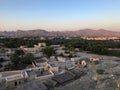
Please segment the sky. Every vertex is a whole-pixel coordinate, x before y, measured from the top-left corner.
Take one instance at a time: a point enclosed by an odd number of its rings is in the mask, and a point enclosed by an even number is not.
[[[88,28],[93,29],[105,29],[115,31],[120,31],[120,0],[0,0],[0,31],[5,30],[15,30],[19,29],[24,30],[36,29],[55,30],[76,30]]]

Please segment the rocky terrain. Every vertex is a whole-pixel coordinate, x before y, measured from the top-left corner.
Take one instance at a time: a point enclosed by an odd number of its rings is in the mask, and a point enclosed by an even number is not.
[[[98,30],[86,29],[79,30],[69,31],[49,31],[41,29],[36,29],[34,30],[25,30],[27,31],[23,30],[11,31],[0,31],[0,36],[9,37],[25,37],[25,36],[29,37],[44,36],[107,36],[105,37],[109,36],[107,37],[113,36],[120,37],[120,32],[111,31],[102,29]]]
[[[90,65],[87,67],[83,69],[81,69],[87,73],[87,74],[79,79],[78,79],[63,86],[56,87],[55,90],[120,90],[120,58],[115,57],[103,56],[99,56],[103,58],[102,59],[100,63],[96,65]],[[99,74],[95,71],[98,69],[101,69],[105,71],[103,74]],[[89,56],[93,56],[95,54],[93,54],[79,53],[84,56],[85,55]]]

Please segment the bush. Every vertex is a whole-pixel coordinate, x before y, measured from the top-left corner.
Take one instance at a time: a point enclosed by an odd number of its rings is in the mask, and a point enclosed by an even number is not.
[[[0,66],[1,69],[3,67],[1,63]]]
[[[98,69],[95,71],[99,74],[102,74],[106,71],[102,69]]]
[[[47,46],[42,49],[43,53],[47,55],[49,57],[55,52],[54,49],[54,48]]]

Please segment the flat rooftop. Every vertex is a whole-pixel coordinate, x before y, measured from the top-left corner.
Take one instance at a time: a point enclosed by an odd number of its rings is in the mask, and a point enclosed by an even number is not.
[[[34,75],[38,77],[48,75],[52,74],[48,71],[41,72],[41,70],[33,71],[34,70],[30,71],[26,71],[29,77]]]
[[[0,72],[0,74],[3,76],[1,77],[13,76],[11,75],[22,74],[20,73],[24,71],[21,70],[17,70],[19,71],[10,71]]]

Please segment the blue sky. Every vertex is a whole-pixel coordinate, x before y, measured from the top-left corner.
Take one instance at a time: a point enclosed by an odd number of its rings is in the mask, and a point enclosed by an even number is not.
[[[0,0],[0,30],[10,30],[25,29],[23,30],[32,29],[36,29],[41,28],[39,29],[56,30],[74,30],[87,28],[96,29],[101,29],[101,28],[118,31],[120,30],[120,0]]]

